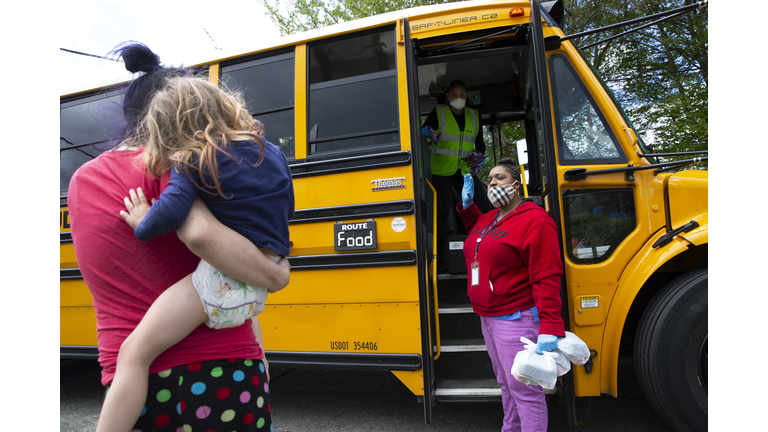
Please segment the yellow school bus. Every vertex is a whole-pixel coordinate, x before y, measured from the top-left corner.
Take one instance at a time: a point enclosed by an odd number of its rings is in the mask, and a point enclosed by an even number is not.
[[[423,403],[426,423],[431,422],[434,402],[499,399],[500,395],[478,322],[466,294],[466,271],[461,260],[446,273],[438,273],[434,191],[430,182],[430,151],[420,128],[422,118],[443,101],[446,84],[455,78],[465,81],[488,137],[503,141],[499,131],[510,125],[524,128],[526,138],[515,145],[523,169],[526,196],[545,207],[558,225],[565,271],[562,282],[563,317],[567,328],[590,347],[591,360],[560,378],[557,385],[571,425],[579,420],[574,398],[618,394],[617,369],[620,346],[630,346],[641,385],[650,403],[675,430],[702,430],[707,420],[707,340],[708,182],[706,170],[675,170],[696,160],[663,162],[647,148],[605,84],[560,27],[563,15],[561,2],[489,0],[420,7],[358,20],[282,38],[277,45],[193,66],[208,72],[210,80],[243,91],[251,114],[265,125],[267,139],[281,147],[290,163],[296,197],[296,216],[290,223],[292,276],[288,287],[270,296],[261,319],[267,358],[273,366],[390,370]],[[78,166],[107,149],[120,90],[97,88],[61,97],[61,268],[60,341],[62,358],[97,358],[97,337],[92,299],[78,269],[70,234],[66,198],[69,179]],[[501,150],[494,148],[486,164],[494,164]],[[461,256],[460,238],[448,253]]]

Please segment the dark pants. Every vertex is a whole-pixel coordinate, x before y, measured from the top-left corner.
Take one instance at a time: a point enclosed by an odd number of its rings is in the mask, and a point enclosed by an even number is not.
[[[431,180],[437,195],[437,219],[438,241],[443,243],[450,235],[465,234],[466,230],[457,214],[458,226],[450,227],[449,218],[452,212],[456,213],[455,204],[462,202],[461,193],[463,188],[464,180],[459,169],[452,176],[445,176],[433,175]],[[487,191],[481,181],[473,174],[474,188],[475,192],[473,200],[481,212],[485,213],[493,209],[493,207],[487,197]],[[459,201],[455,203],[453,193],[455,190]]]

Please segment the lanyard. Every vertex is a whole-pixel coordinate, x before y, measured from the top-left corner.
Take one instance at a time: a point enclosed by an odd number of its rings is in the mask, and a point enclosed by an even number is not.
[[[491,231],[498,221],[499,219],[500,211],[499,211],[493,221],[493,222],[488,225],[477,240],[474,256],[474,263],[478,263],[477,259],[479,247],[479,245],[481,241],[487,233]]]

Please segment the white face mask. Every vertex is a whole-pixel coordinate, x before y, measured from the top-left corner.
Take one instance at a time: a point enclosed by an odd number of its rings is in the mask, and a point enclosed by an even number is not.
[[[455,109],[459,110],[463,109],[465,106],[465,100],[460,98],[458,98],[449,103]]]

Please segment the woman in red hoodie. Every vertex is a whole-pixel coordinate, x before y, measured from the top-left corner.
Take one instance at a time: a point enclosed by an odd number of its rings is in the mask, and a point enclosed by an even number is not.
[[[540,207],[531,201],[521,197],[520,173],[511,158],[502,158],[490,172],[488,198],[497,210],[482,214],[472,201],[474,193],[472,180],[466,181],[462,194],[463,201],[457,207],[469,234],[463,246],[468,273],[468,295],[475,311],[481,318],[482,330],[497,380],[501,386],[504,411],[504,423],[502,431],[547,431],[547,410],[543,389],[537,385],[526,385],[516,380],[511,373],[515,355],[524,348],[520,337],[537,340],[537,354],[556,348],[558,337],[565,337],[564,325],[561,315],[560,283],[563,270],[556,226],[552,218]]]

